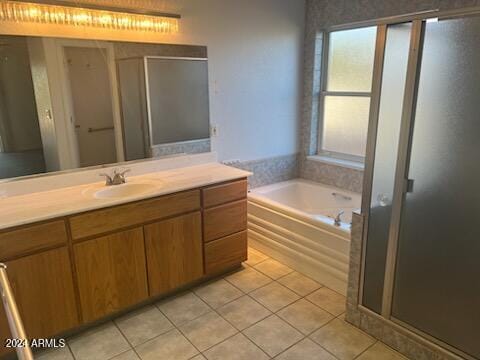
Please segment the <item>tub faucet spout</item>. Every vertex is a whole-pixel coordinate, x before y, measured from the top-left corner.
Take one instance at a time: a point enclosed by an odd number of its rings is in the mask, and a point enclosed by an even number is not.
[[[341,217],[344,213],[344,211],[340,211],[334,219],[334,225],[338,227],[341,226],[342,221],[341,218]]]

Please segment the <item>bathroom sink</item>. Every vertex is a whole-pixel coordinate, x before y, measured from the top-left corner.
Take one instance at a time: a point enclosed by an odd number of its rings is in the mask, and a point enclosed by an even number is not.
[[[123,198],[140,195],[150,192],[159,187],[153,184],[143,183],[127,183],[120,185],[115,185],[102,188],[98,190],[93,193],[93,197],[99,199],[106,199]]]

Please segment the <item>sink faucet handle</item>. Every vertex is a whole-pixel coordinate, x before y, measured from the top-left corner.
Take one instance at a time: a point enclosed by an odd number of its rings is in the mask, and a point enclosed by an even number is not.
[[[117,170],[119,169],[115,169],[114,172],[115,175],[123,176],[127,173],[131,171],[131,169],[129,168],[125,168],[127,169],[124,169],[120,171]]]
[[[99,176],[104,177],[106,182],[106,186],[109,186],[113,184],[113,180],[111,176],[108,174],[104,173],[100,173]]]
[[[120,169],[114,169],[113,174],[114,174],[112,180],[112,185],[118,185],[126,183],[126,181],[125,174],[130,171],[132,170],[130,169],[124,169],[120,171],[118,170]]]

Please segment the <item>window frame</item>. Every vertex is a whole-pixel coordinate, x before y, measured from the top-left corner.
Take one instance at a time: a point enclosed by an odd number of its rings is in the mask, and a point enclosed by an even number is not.
[[[317,155],[324,157],[355,162],[361,164],[365,163],[366,154],[362,156],[325,150],[323,148],[323,132],[325,116],[325,98],[328,96],[343,97],[361,97],[370,99],[370,104],[369,111],[371,111],[371,104],[373,89],[373,81],[369,92],[347,91],[330,91],[327,89],[328,83],[328,68],[330,45],[330,35],[335,32],[346,31],[364,28],[375,27],[378,35],[378,25],[366,25],[364,26],[353,26],[335,30],[329,30],[321,31],[322,39],[321,62],[321,70],[319,98],[318,120],[317,137]],[[372,65],[372,74],[375,70],[375,62]],[[375,41],[375,47],[374,52],[376,53],[377,49],[377,45]]]

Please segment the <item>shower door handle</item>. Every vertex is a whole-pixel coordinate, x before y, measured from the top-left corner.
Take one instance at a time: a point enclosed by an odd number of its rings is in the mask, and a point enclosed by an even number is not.
[[[412,193],[414,189],[414,180],[412,179],[405,179],[404,189],[404,193]]]

